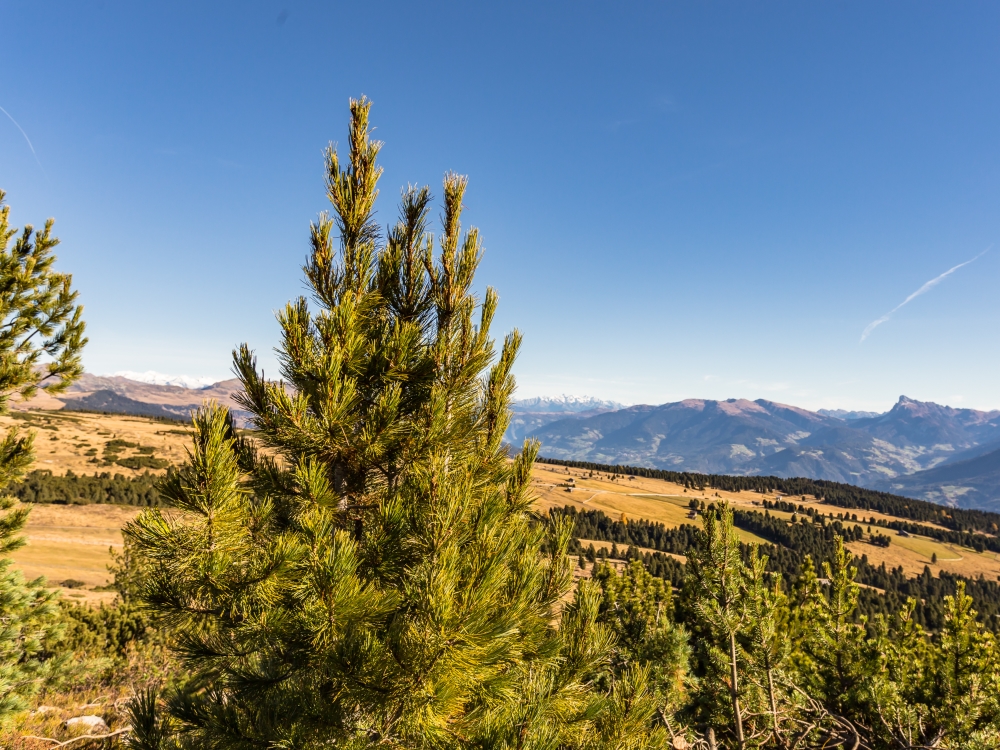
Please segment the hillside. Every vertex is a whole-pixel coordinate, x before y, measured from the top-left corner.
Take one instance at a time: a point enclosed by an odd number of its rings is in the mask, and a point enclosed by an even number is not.
[[[734,399],[719,401],[693,399],[660,405],[623,406],[615,402],[583,397],[530,398],[513,403],[513,418],[504,439],[516,446],[529,436],[541,440],[543,454],[554,458],[687,471],[744,475],[802,476],[882,489],[950,505],[1000,509],[1000,488],[983,461],[963,463],[1000,448],[1000,412],[957,409],[903,397],[885,414],[828,410],[815,412],[771,401]],[[239,424],[246,426],[246,416],[232,399],[240,384],[234,379],[196,388],[142,382],[118,376],[105,377],[86,374],[58,399],[44,394],[16,408],[94,412],[185,419],[203,403],[214,400],[232,408]],[[962,467],[934,474],[936,468],[961,462]]]
[[[970,508],[996,509],[1000,491],[1000,448],[977,456],[951,461],[931,469],[885,481],[881,484],[881,488],[897,493],[926,499],[948,505],[957,505]]]
[[[65,392],[54,397],[42,391],[29,402],[12,405],[17,410],[79,410],[167,417],[186,419],[196,409],[207,401],[216,401],[233,409],[238,414],[242,414],[231,396],[239,389],[239,381],[235,379],[223,381],[201,388],[188,388],[172,385],[161,385],[134,380],[119,376],[99,376],[86,373]]]
[[[779,492],[753,492],[704,487],[700,489],[686,487],[680,483],[636,475],[620,475],[616,480],[610,472],[541,463],[536,466],[533,476],[533,486],[538,495],[538,507],[543,510],[568,506],[580,510],[600,510],[614,520],[624,518],[628,521],[643,519],[661,523],[669,529],[687,525],[701,526],[697,516],[691,517],[691,499],[706,502],[728,501],[736,510],[762,513],[766,503],[792,502],[800,517],[806,511],[831,519],[851,517],[842,506],[820,500],[814,495],[790,497]],[[901,535],[890,529],[891,543],[884,547],[871,544],[871,533],[865,531],[865,537],[848,545],[858,557],[864,556],[873,566],[902,567],[907,576],[919,575],[927,565],[936,574],[943,571],[972,578],[981,574],[992,580],[1000,578],[1000,552],[981,552],[955,543],[943,542],[918,534]],[[907,520],[899,516],[873,510],[853,513],[867,529],[873,522],[875,534]],[[767,539],[747,530],[740,530],[741,538],[747,542],[767,543]],[[769,516],[791,522],[792,510],[768,509]],[[941,527],[932,523],[927,528]]]
[[[0,429],[19,428],[35,432],[36,461],[33,470],[38,474],[90,476],[104,475],[104,485],[111,485],[109,499],[122,498],[117,488],[132,489],[137,484],[150,488],[149,476],[164,476],[168,467],[185,462],[192,432],[180,422],[129,416],[53,411],[15,411],[0,418]],[[12,554],[16,564],[30,577],[45,576],[54,588],[59,588],[69,600],[91,603],[110,602],[115,592],[101,590],[109,581],[110,550],[122,548],[121,527],[138,513],[139,508],[121,504],[95,503],[90,498],[73,490],[71,479],[55,488],[49,499],[56,502],[33,503],[26,534],[28,545]],[[49,482],[30,477],[24,486],[7,489],[18,497],[42,483],[48,488]]]
[[[11,413],[0,417],[0,430],[15,426],[35,431],[36,468],[62,475],[69,471],[79,474],[115,473],[134,478],[146,472],[162,475],[168,466],[184,462],[191,433],[184,423],[121,415],[109,415],[60,411],[50,412],[33,411]]]

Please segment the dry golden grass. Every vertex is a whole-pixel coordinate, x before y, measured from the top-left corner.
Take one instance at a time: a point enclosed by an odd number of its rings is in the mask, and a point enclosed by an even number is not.
[[[608,475],[600,474],[590,476],[588,472],[545,464],[536,464],[533,474],[533,488],[538,497],[538,507],[542,510],[569,505],[579,509],[601,510],[616,520],[643,519],[661,523],[672,528],[685,524],[700,525],[700,519],[690,519],[688,504],[693,497],[711,503],[726,499],[734,506],[749,509],[759,506],[762,496],[756,495],[751,499],[748,493],[689,492],[682,486],[662,480],[639,477],[614,480]],[[761,543],[766,541],[751,532],[737,530],[743,541]]]
[[[191,434],[182,423],[175,424],[138,417],[55,411],[51,412],[29,411],[0,416],[0,429],[6,430],[15,425],[21,431],[34,431],[36,458],[34,469],[44,469],[60,475],[70,471],[79,474],[92,474],[106,472],[136,477],[149,469],[134,470],[117,464],[108,465],[103,459],[105,444],[114,439],[123,440],[153,449],[153,456],[177,465],[185,460]],[[138,455],[137,449],[125,448],[117,453],[122,458]],[[151,473],[164,473],[164,468]]]
[[[993,552],[978,553],[971,549],[950,544],[946,544],[922,537],[904,537],[891,536],[891,545],[885,549],[865,542],[853,542],[846,545],[857,558],[866,555],[870,563],[877,566],[883,563],[889,568],[901,567],[908,576],[922,573],[926,565],[936,577],[941,570],[968,577],[977,577],[981,574],[992,580],[1000,579],[1000,557]],[[937,553],[937,563],[931,563],[933,553]]]
[[[550,486],[563,491],[568,478],[573,478],[576,487],[598,489],[626,496],[640,496],[644,494],[653,494],[669,499],[685,509],[691,497],[710,502],[727,501],[735,508],[760,511],[764,500],[775,501],[779,500],[814,508],[826,516],[855,513],[860,518],[874,518],[887,521],[901,520],[897,517],[872,511],[861,511],[846,509],[817,500],[815,496],[784,496],[779,493],[762,494],[751,492],[730,492],[723,490],[689,490],[678,484],[662,480],[637,477],[632,479],[622,478],[613,482],[608,474],[597,472],[591,477],[588,471],[545,464],[535,466],[534,479],[538,487]],[[554,501],[554,496],[543,498],[552,504],[544,506],[574,504],[570,502]],[[772,510],[771,515],[787,518],[792,514]],[[943,527],[931,522],[923,525]]]
[[[32,504],[26,533],[27,545],[13,554],[14,563],[31,579],[42,575],[69,600],[93,604],[113,600],[114,592],[92,590],[109,582],[110,548],[122,546],[121,527],[138,513],[138,509],[125,506],[99,505],[58,505]],[[33,469],[49,470],[54,474],[96,474],[105,472],[133,477],[148,471],[162,475],[166,470],[134,469],[104,462],[104,446],[115,438],[154,449],[152,456],[177,464],[185,460],[191,432],[183,425],[138,417],[54,411],[22,411],[0,416],[0,430],[12,427],[35,433],[36,460]],[[68,588],[57,585],[66,580],[83,581],[83,588]],[[139,454],[136,448],[124,448],[116,453],[122,458]]]
[[[111,561],[110,549],[122,547],[121,527],[138,513],[139,509],[126,506],[104,505],[58,505],[33,504],[25,533],[27,544],[12,554],[14,562],[28,578],[45,577],[52,587],[61,589],[64,596],[73,601],[92,604],[114,600],[114,592],[92,590],[110,583],[108,565]],[[58,585],[65,580],[83,581],[83,588],[68,588]]]
[[[815,508],[825,515],[845,514],[845,509],[818,501],[814,496],[783,497],[777,494],[762,495],[757,493],[708,490],[700,492],[667,481],[640,477],[612,480],[610,475],[551,465],[538,464],[533,472],[534,489],[539,497],[538,505],[542,510],[569,505],[581,509],[599,509],[616,519],[643,518],[675,527],[683,523],[700,524],[700,520],[687,518],[687,506],[691,498],[712,502],[726,500],[735,508],[761,511],[763,499],[774,501],[779,499]],[[977,553],[971,549],[941,543],[919,536],[901,537],[874,526],[872,530],[891,534],[892,542],[889,548],[878,547],[863,541],[849,544],[851,552],[860,557],[864,553],[875,566],[885,562],[888,568],[902,566],[908,575],[920,574],[926,564],[935,572],[941,570],[972,577],[982,574],[989,578],[1000,576],[1000,556],[990,553]],[[846,510],[866,519],[873,517],[887,521],[902,520],[896,517],[876,512]],[[743,542],[764,542],[761,538],[749,532],[738,530]],[[792,513],[770,510],[772,516],[790,520]],[[934,552],[938,558],[938,564],[930,564]],[[867,526],[862,520],[856,525]]]

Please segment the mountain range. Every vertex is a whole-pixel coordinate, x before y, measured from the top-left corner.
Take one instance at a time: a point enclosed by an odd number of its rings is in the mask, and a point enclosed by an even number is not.
[[[242,420],[247,416],[231,398],[241,387],[237,379],[221,381],[207,386],[189,387],[144,382],[119,375],[101,376],[86,373],[63,393],[53,396],[41,391],[29,402],[12,404],[14,409],[61,409],[132,414],[185,420],[206,401],[214,401],[227,406]]]
[[[707,473],[811,477],[875,488],[961,507],[1000,508],[1000,411],[982,412],[917,401],[904,396],[885,414],[815,412],[765,400],[732,399],[725,401],[691,399],[657,406],[641,405],[598,413],[558,416],[543,424],[541,414],[533,415],[533,425],[523,433],[541,441],[541,454],[553,458]]]
[[[725,401],[693,399],[659,405],[628,405],[587,397],[563,396],[515,401],[506,440],[517,446],[528,436],[541,441],[541,455],[553,458],[706,473],[810,477],[848,483],[960,507],[1000,510],[1000,412],[959,409],[902,397],[887,413],[809,410],[765,400],[730,399]],[[140,376],[155,382],[141,382],[129,377],[84,375],[58,398],[42,393],[15,408],[83,410],[185,419],[206,401],[214,400],[233,409],[238,421],[245,424],[247,416],[232,399],[241,386],[236,378],[205,386],[196,378],[172,380],[196,386],[162,385],[146,373]]]

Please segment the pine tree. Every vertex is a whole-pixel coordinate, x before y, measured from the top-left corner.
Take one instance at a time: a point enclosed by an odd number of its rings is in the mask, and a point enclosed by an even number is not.
[[[875,733],[887,742],[905,747],[923,744],[934,746],[944,739],[938,728],[929,720],[932,709],[927,704],[927,689],[937,679],[932,666],[931,645],[923,629],[913,616],[917,601],[911,597],[891,623],[886,617],[876,616],[873,621],[873,648],[880,656],[880,669],[874,670],[869,690],[871,711],[866,723],[875,728]]]
[[[855,581],[858,569],[851,564],[852,558],[841,537],[836,537],[833,561],[822,563],[827,586],[813,586],[800,611],[800,616],[807,623],[802,646],[815,668],[807,678],[810,692],[837,714],[849,713],[865,680],[866,674],[873,666],[866,647],[865,617],[856,617],[859,588]]]
[[[279,314],[281,383],[267,380],[246,345],[233,354],[243,391],[239,398],[256,428],[250,437],[239,434],[225,410],[209,406],[194,418],[196,435],[190,461],[164,488],[176,511],[147,510],[127,531],[151,566],[141,597],[171,631],[192,680],[185,690],[167,697],[167,715],[158,715],[148,695],[134,704],[132,747],[258,748],[263,747],[541,747],[630,746],[644,735],[620,730],[643,722],[626,714],[627,695],[599,696],[592,687],[606,669],[613,637],[597,620],[599,596],[586,587],[566,608],[560,604],[571,588],[570,529],[566,521],[539,521],[530,512],[529,476],[538,446],[528,442],[512,461],[502,443],[514,382],[511,371],[521,334],[509,334],[497,357],[489,331],[499,298],[489,287],[480,302],[471,289],[483,249],[478,231],[461,232],[460,219],[466,179],[449,173],[444,180],[443,228],[436,260],[427,222],[431,198],[428,188],[403,191],[399,221],[382,240],[373,217],[380,169],[375,163],[380,144],[369,139],[369,102],[352,101],[347,165],[332,146],[327,153],[327,192],[335,212],[312,225],[310,255],[304,270],[311,298],[293,301]],[[637,672],[626,694],[644,690]]]
[[[20,233],[9,224],[9,206],[4,204],[5,193],[0,190],[0,414],[8,411],[11,400],[29,398],[42,388],[53,394],[62,391],[83,372],[79,356],[86,342],[80,306],[69,275],[56,272],[53,267],[56,258],[52,251],[59,241],[52,235],[53,220],[49,219],[40,233],[28,224]],[[58,666],[58,660],[45,659],[44,645],[58,634],[55,595],[44,588],[42,579],[25,582],[22,574],[13,568],[9,555],[25,543],[19,535],[27,520],[28,510],[16,507],[13,497],[0,497],[0,684],[0,725],[26,706],[26,698],[37,690],[45,676]],[[12,427],[0,441],[0,489],[21,478],[33,460],[33,434],[22,435]]]
[[[718,721],[728,712],[728,728],[732,734],[735,746],[741,750],[746,746],[745,715],[746,685],[741,679],[745,671],[746,655],[741,642],[748,620],[746,601],[747,570],[741,556],[740,544],[733,525],[733,512],[724,501],[718,508],[707,510],[703,517],[704,531],[700,538],[698,547],[688,559],[684,593],[697,624],[695,639],[706,676],[702,683],[701,699],[708,723]]]
[[[756,734],[765,736],[779,747],[788,729],[785,713],[795,718],[796,701],[791,694],[791,680],[789,675],[791,645],[787,637],[790,615],[780,576],[767,573],[768,558],[753,547],[746,567],[747,589],[746,595],[747,625],[743,638],[744,648],[747,654],[747,676],[755,685],[757,694],[764,701],[764,710],[757,723],[767,726]]]
[[[913,617],[917,602],[911,598],[891,623],[880,617],[875,620],[874,651],[881,655],[881,668],[872,672],[870,679],[867,722],[887,746],[907,748],[939,747],[983,750],[1000,746],[1000,670],[995,637],[977,621],[971,598],[965,592],[965,582],[959,582],[955,595],[945,597],[945,626],[931,639]]]
[[[927,703],[930,708],[931,719],[928,724],[937,727],[954,747],[1000,747],[1000,662],[995,635],[984,628],[977,618],[972,599],[965,591],[965,581],[959,581],[955,595],[945,597],[945,623],[932,648],[929,672],[935,678],[930,682]]]
[[[862,747],[862,740],[869,735],[873,680],[877,672],[884,667],[878,641],[867,637],[867,619],[856,612],[860,588],[855,581],[857,570],[841,537],[836,536],[832,561],[822,563],[823,581],[817,576],[811,558],[807,557],[795,589],[793,612],[789,628],[795,651],[792,661],[796,667],[795,683],[807,701],[814,725],[822,728],[828,737],[848,746]]]

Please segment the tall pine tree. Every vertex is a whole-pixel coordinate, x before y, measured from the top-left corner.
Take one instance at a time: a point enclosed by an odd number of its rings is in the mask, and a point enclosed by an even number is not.
[[[237,433],[227,411],[209,406],[194,419],[197,435],[189,463],[164,489],[176,511],[147,510],[127,531],[151,566],[141,597],[177,636],[174,643],[192,678],[185,689],[166,698],[165,716],[147,695],[134,703],[132,747],[236,748],[362,746],[539,748],[636,745],[643,734],[621,732],[630,717],[615,715],[616,695],[604,700],[592,687],[608,667],[612,634],[598,622],[599,594],[589,588],[563,608],[571,587],[570,527],[533,517],[528,482],[537,447],[528,443],[512,460],[502,443],[514,384],[511,370],[521,337],[515,330],[496,353],[490,330],[499,297],[488,287],[480,301],[473,292],[474,275],[483,252],[479,233],[459,226],[466,178],[445,175],[441,239],[428,233],[429,189],[405,189],[398,222],[382,239],[374,217],[380,143],[369,139],[369,101],[352,101],[347,164],[332,146],[326,154],[327,192],[334,211],[314,223],[305,275],[311,295],[292,302],[279,314],[281,383],[267,380],[246,345],[233,354],[243,389],[239,399],[256,427],[250,438]]]
[[[53,249],[59,242],[52,234],[53,220],[49,219],[41,232],[28,225],[20,231],[10,225],[9,206],[4,204],[5,193],[0,190],[0,413],[7,413],[11,400],[31,398],[40,388],[56,394],[70,385],[82,372],[80,353],[86,343],[82,313],[69,275],[55,272]],[[0,497],[0,725],[26,705],[26,698],[36,691],[44,678],[58,663],[44,658],[44,643],[57,632],[55,595],[43,587],[43,580],[25,581],[22,573],[12,567],[9,555],[25,543],[19,535],[27,520],[28,510],[16,507],[13,497]],[[0,490],[22,477],[33,460],[33,433],[23,434],[12,427],[0,441]]]

